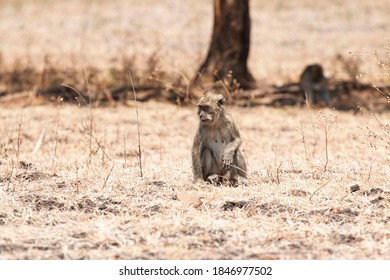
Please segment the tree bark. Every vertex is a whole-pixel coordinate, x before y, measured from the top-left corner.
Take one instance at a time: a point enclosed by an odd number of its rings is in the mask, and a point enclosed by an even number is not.
[[[247,62],[250,45],[250,29],[249,0],[214,0],[214,23],[212,37],[207,57],[201,66],[195,79],[195,83],[199,83],[202,87],[215,85],[217,81],[223,81],[225,86],[232,88],[238,88],[249,89],[257,87],[255,81],[248,69]]]

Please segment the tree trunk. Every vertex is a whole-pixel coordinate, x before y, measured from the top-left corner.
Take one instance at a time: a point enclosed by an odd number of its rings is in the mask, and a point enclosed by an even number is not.
[[[214,22],[212,38],[209,50],[207,57],[201,66],[195,79],[195,83],[199,83],[203,87],[215,86],[217,81],[221,81],[231,89],[238,88],[248,89],[255,88],[256,84],[254,78],[249,72],[247,66],[247,61],[250,45],[250,27],[249,4],[249,0],[214,0]]]

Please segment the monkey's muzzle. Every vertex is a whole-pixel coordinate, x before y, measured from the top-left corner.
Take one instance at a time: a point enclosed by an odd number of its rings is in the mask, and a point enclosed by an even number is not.
[[[199,118],[201,122],[206,122],[211,121],[211,119],[209,115],[202,112],[199,114]]]

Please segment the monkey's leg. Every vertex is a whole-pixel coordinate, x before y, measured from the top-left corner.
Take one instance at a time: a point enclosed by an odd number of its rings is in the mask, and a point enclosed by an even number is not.
[[[202,153],[202,158],[201,156],[202,164],[203,179],[213,184],[216,184],[220,182],[220,176],[216,173],[218,173],[218,166],[215,160],[211,150],[207,149],[204,149]]]
[[[325,103],[327,105],[325,106],[331,107],[331,103],[330,94],[329,90],[325,88],[326,89],[323,89],[318,93],[319,97],[319,99]]]
[[[226,180],[227,178],[227,181],[231,186],[236,187],[238,186],[238,173],[236,168],[234,167],[232,167],[227,173],[225,179]]]
[[[229,169],[226,176],[230,185],[234,186],[235,188],[238,184],[238,177],[241,176],[245,178],[247,178],[247,171],[246,162],[244,157],[240,150],[239,151],[238,149],[233,158],[233,163],[232,168]]]
[[[305,91],[305,95],[307,103],[311,105],[314,104],[315,99],[314,101],[313,90],[310,88],[306,88]]]
[[[247,167],[245,159],[239,148],[234,158],[234,164],[236,167],[235,169],[239,176],[246,178],[247,178]]]

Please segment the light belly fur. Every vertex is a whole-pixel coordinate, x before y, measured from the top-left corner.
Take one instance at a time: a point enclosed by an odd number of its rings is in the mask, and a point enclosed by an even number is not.
[[[221,169],[222,167],[222,159],[226,146],[230,143],[231,139],[230,140],[231,137],[222,131],[217,131],[214,133],[210,134],[208,140],[206,144],[206,147],[212,151],[214,158]]]

